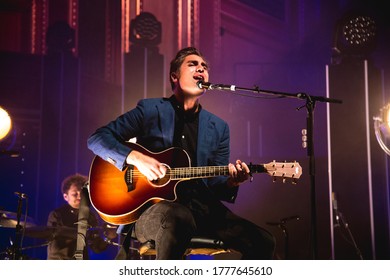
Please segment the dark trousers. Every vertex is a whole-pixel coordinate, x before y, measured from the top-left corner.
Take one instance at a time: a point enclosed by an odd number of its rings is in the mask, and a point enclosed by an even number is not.
[[[151,240],[155,242],[157,254],[156,259],[182,259],[191,239],[194,235],[211,237],[220,239],[230,248],[237,250],[242,254],[242,259],[250,259],[254,260],[265,259],[272,259],[275,247],[275,239],[269,232],[251,222],[236,215],[226,208],[222,215],[216,216],[209,215],[209,216],[200,218],[195,215],[186,207],[176,202],[162,201],[150,207],[140,216],[133,229],[133,234],[141,243]]]

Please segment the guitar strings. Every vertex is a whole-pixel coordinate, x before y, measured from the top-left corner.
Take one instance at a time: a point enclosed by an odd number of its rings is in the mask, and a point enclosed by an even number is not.
[[[176,176],[195,175],[190,177],[201,177],[213,175],[228,175],[228,166],[209,166],[207,167],[192,167],[189,169],[188,167],[169,169],[167,170],[166,175],[175,177]],[[133,178],[144,177],[146,177],[138,170],[129,170],[129,171]],[[219,174],[214,174],[217,173]]]

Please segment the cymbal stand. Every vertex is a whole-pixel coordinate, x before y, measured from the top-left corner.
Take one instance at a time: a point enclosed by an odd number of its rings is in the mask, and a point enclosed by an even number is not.
[[[17,217],[17,223],[15,227],[15,242],[11,242],[11,246],[12,247],[7,250],[8,251],[10,255],[10,259],[17,260],[22,258],[21,254],[21,250],[24,234],[24,226],[21,225],[20,222],[22,214],[23,199],[26,199],[26,210],[27,208],[27,195],[23,193],[17,192],[14,194],[18,196]],[[25,222],[24,225],[26,224]]]
[[[5,256],[4,259],[6,260],[10,260],[15,259],[14,257],[15,253],[13,252],[16,251],[12,248],[15,248],[11,246],[4,251],[0,252],[0,256],[4,255]],[[31,246],[21,247],[20,250],[21,251],[38,248],[47,246],[49,245],[51,241],[40,244]],[[25,259],[26,257],[26,255],[21,255],[17,258],[20,259]],[[0,258],[2,261],[3,259],[3,258]],[[11,244],[13,244],[12,242],[11,240]]]

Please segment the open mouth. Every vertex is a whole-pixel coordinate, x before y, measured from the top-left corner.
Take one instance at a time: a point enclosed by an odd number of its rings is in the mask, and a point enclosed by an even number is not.
[[[197,82],[200,81],[204,81],[204,77],[201,75],[198,75],[194,76],[194,78]]]

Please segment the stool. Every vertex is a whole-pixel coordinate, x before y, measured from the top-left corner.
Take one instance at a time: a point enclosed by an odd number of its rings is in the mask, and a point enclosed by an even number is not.
[[[213,256],[229,254],[234,259],[239,259],[241,254],[233,249],[227,248],[223,241],[217,239],[201,237],[193,237],[190,242],[189,247],[183,255],[187,258],[192,255],[196,255]],[[155,242],[151,240],[140,244],[139,249],[139,253],[141,257],[148,256],[155,256],[156,254],[155,246]],[[230,258],[226,256],[225,258]]]

